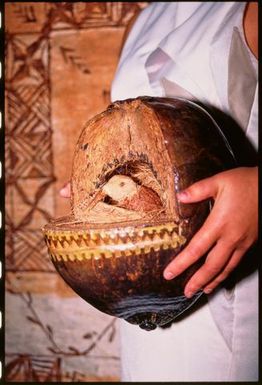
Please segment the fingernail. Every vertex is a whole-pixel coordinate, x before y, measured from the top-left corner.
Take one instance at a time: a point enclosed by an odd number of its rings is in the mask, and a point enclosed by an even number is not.
[[[211,293],[213,289],[209,288],[205,289],[204,290],[205,295],[206,294],[210,294]]]
[[[71,197],[70,196],[70,193],[68,188],[66,187],[65,187],[61,189],[60,190],[59,192],[60,196],[67,198]]]
[[[186,191],[182,191],[178,193],[177,196],[179,200],[182,200],[187,198],[188,197],[188,193]]]
[[[164,272],[164,278],[168,280],[169,280],[175,277],[175,276],[172,272],[168,271],[166,272]]]
[[[66,188],[62,188],[61,190],[60,188],[60,194],[63,195],[67,193],[67,189]]]
[[[185,295],[187,298],[191,298],[194,294],[196,292],[191,289],[186,289],[185,291]]]

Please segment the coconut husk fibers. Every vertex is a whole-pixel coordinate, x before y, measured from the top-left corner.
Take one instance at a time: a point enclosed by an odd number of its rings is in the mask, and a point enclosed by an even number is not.
[[[179,315],[194,303],[201,293],[197,293],[193,298],[188,299],[182,294],[186,283],[203,262],[203,258],[186,270],[183,274],[171,281],[163,280],[163,269],[187,244],[203,223],[209,212],[212,202],[208,200],[193,204],[181,204],[177,198],[177,193],[197,181],[234,166],[234,158],[227,142],[221,131],[207,112],[192,102],[180,99],[145,97],[114,102],[106,110],[89,121],[82,131],[76,146],[73,162],[71,184],[71,214],[67,217],[53,221],[44,228],[47,243],[51,257],[58,271],[68,284],[81,296],[98,309],[112,315],[121,317],[148,330],[167,323]]]

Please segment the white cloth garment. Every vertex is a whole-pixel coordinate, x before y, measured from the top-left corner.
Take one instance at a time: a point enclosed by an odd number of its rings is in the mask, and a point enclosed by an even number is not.
[[[153,2],[141,12],[130,33],[124,47],[112,86],[111,95],[112,101],[145,95],[156,96],[180,96],[197,100],[207,105],[212,106],[232,116],[240,124],[253,145],[257,148],[258,138],[257,61],[246,44],[243,31],[243,18],[246,2]],[[167,329],[158,329],[148,332],[121,320],[121,341],[122,381],[258,381],[258,274],[256,270],[236,284],[231,291],[221,288],[211,295],[206,303]],[[238,64],[242,59],[246,64],[240,79],[236,77]],[[243,99],[241,92],[249,98],[239,112],[237,107]],[[233,61],[236,53],[240,56]],[[243,110],[247,105],[247,111]]]

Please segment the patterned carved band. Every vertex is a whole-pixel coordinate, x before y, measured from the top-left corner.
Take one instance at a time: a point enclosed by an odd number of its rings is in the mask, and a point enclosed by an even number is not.
[[[74,261],[80,261],[93,258],[95,259],[117,257],[124,257],[132,255],[148,254],[151,251],[165,250],[178,247],[184,244],[186,240],[180,233],[178,225],[174,223],[168,222],[169,223],[146,227],[133,227],[131,226],[108,229],[93,229],[77,230],[59,230],[43,229],[50,256],[53,260]]]

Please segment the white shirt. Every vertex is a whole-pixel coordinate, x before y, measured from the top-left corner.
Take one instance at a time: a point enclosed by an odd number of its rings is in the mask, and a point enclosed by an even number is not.
[[[243,28],[243,18],[246,2],[154,2],[141,12],[129,35],[121,55],[111,92],[112,101],[145,95],[154,96],[182,96],[197,100],[209,106],[213,106],[230,115],[237,121],[253,145],[257,148],[258,136],[257,61],[245,42]],[[231,293],[221,289],[208,298],[210,303],[168,330],[158,329],[150,334],[122,321],[122,343],[123,381],[256,381],[258,377],[258,279],[256,270],[239,283]],[[157,353],[158,348],[162,355]]]
[[[115,78],[112,85],[111,94],[112,100],[130,98],[143,95],[158,96],[167,96],[163,84],[163,79],[173,82],[189,92],[195,98],[204,103],[218,108],[226,113],[231,114],[228,95],[229,61],[233,30],[237,29],[242,37],[244,37],[242,18],[246,2],[173,2],[169,3],[157,2],[149,5],[140,15],[129,35],[121,55]],[[257,148],[257,113],[253,111],[247,133],[254,144]],[[253,66],[257,78],[257,61],[243,40]],[[257,87],[254,91],[253,104],[257,110]]]

